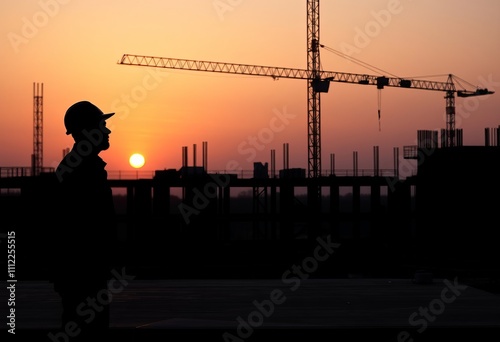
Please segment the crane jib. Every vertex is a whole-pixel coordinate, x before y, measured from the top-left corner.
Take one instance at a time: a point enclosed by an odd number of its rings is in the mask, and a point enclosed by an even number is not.
[[[379,92],[379,102],[378,115],[380,120],[380,92],[385,86],[393,87],[440,91],[446,92],[446,134],[447,138],[446,145],[450,147],[455,146],[454,138],[455,124],[455,94],[459,97],[466,97],[492,94],[495,92],[479,88],[472,90],[456,90],[453,74],[449,74],[446,82],[442,82],[405,78],[391,77],[317,70],[317,63],[308,63],[308,69],[287,68],[255,65],[191,60],[173,58],[132,55],[125,54],[117,64],[155,67],[196,71],[212,72],[271,77],[275,79],[281,78],[304,79],[310,82],[308,89],[308,110],[309,122],[308,129],[312,131],[308,133],[310,137],[309,142],[309,177],[316,177],[321,174],[320,155],[319,110],[319,93],[327,93],[331,82],[353,83],[364,85],[375,85]]]
[[[330,82],[354,83],[364,85],[373,85],[382,90],[385,86],[450,92],[455,93],[460,97],[466,97],[493,94],[494,92],[484,89],[479,88],[475,90],[456,90],[452,75],[449,76],[448,81],[444,82],[425,80],[380,76],[342,72],[322,71],[315,71],[304,69],[267,66],[196,60],[124,54],[118,64],[155,67],[184,70],[211,72],[237,74],[257,76],[266,76],[275,79],[283,78],[302,79],[308,79],[312,81],[313,89],[317,92],[328,92]]]

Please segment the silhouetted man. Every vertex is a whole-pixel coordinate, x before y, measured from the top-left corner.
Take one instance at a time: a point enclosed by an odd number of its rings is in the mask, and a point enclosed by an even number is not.
[[[111,256],[115,230],[115,216],[112,192],[107,180],[106,164],[99,156],[100,152],[109,148],[109,136],[111,132],[106,126],[106,122],[114,113],[105,114],[93,104],[87,101],[81,101],[70,106],[65,114],[64,121],[67,135],[71,134],[74,140],[74,144],[71,150],[62,160],[56,170],[58,182],[58,222],[54,237],[54,258],[56,263],[53,276],[54,289],[61,297],[63,310],[61,332],[52,336],[53,341],[99,341],[107,334],[109,327],[109,304],[110,300],[107,283],[111,275]]]

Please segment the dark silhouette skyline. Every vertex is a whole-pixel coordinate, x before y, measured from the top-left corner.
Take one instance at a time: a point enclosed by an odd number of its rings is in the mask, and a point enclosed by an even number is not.
[[[496,146],[458,146],[451,148],[417,148],[418,174],[404,179],[369,176],[333,176],[310,179],[301,177],[277,178],[243,178],[205,173],[186,175],[176,170],[159,170],[153,179],[123,180],[107,180],[112,189],[123,189],[125,194],[113,196],[116,218],[113,257],[124,262],[123,276],[146,282],[153,292],[155,282],[170,281],[177,279],[194,282],[198,279],[224,281],[235,280],[257,282],[282,278],[284,273],[310,259],[319,238],[338,245],[333,255],[308,275],[308,279],[330,281],[356,281],[360,284],[372,281],[398,279],[421,286],[435,287],[439,278],[464,282],[461,288],[469,286],[495,296],[499,293],[497,261],[500,253],[495,246],[495,227],[498,223],[495,210],[499,205],[500,148]],[[54,194],[52,186],[57,179],[54,173],[14,180],[21,190],[17,195],[1,196],[2,202],[15,213],[26,209],[49,222],[48,209],[55,210],[62,216],[64,206],[54,208],[46,201]],[[20,254],[21,276],[26,281],[47,279],[48,271],[53,264],[45,254],[57,242],[62,248],[71,248],[61,236],[53,240],[28,225],[21,225],[17,237],[42,259],[35,262]],[[319,185],[323,191],[319,207],[307,194]],[[400,331],[387,322],[390,327],[387,336],[397,335]],[[283,278],[291,285],[299,283],[295,276]],[[345,314],[353,314],[352,308],[346,306]],[[385,294],[388,300],[400,303],[397,299]],[[279,308],[291,315],[285,304]],[[424,291],[419,286],[411,291]],[[301,300],[317,300],[310,296]],[[61,331],[52,329],[53,335]],[[210,291],[204,287],[198,291]]]

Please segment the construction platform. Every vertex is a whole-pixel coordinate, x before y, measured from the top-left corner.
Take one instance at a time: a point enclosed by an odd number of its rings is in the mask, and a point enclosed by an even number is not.
[[[184,341],[194,339],[201,341],[273,341],[291,338],[312,341],[321,339],[387,341],[404,341],[455,340],[477,341],[495,339],[500,331],[500,296],[498,292],[481,289],[458,279],[434,279],[430,282],[419,283],[412,279],[370,279],[358,278],[336,279],[302,279],[292,276],[280,279],[200,279],[130,280],[112,295],[110,341]],[[60,334],[59,319],[61,311],[60,300],[48,281],[19,281],[16,286],[16,335],[8,334],[6,325],[2,324],[3,334],[10,338],[1,340],[55,341],[48,336]],[[66,340],[59,335],[58,341]],[[8,285],[3,281],[2,288]]]

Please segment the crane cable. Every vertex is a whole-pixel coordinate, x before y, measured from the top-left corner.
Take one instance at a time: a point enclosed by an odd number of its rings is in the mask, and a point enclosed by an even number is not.
[[[328,51],[348,60],[364,67],[377,73],[380,73],[390,75],[396,78],[400,78],[400,77],[381,69],[367,63],[345,54],[332,48],[326,46],[320,43],[320,47],[324,48]],[[381,93],[382,95],[381,89],[377,89],[378,105],[377,116],[378,114],[379,131],[381,131]]]
[[[345,54],[339,51],[321,44],[320,45],[320,46],[328,51],[338,55],[339,56],[348,60],[364,67],[377,73],[380,73],[389,75],[396,78],[402,78],[398,76],[388,72],[384,70],[367,63],[353,57]]]
[[[381,89],[378,89],[378,119],[379,127],[379,131],[381,131]]]

